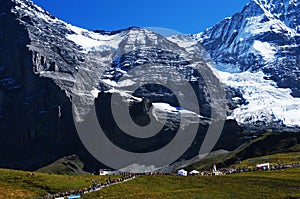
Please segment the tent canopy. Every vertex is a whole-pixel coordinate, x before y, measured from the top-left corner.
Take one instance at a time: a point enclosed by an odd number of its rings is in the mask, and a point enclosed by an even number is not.
[[[187,171],[186,171],[183,169],[182,169],[178,171],[178,175],[187,176]]]
[[[196,170],[193,170],[188,173],[190,174],[199,174],[200,172]]]

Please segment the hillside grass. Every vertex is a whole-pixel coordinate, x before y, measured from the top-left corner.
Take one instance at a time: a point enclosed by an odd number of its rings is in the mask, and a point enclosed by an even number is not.
[[[187,170],[194,170],[192,169],[201,170],[207,170],[211,169],[212,165],[216,163],[225,167],[230,166],[225,164],[225,162],[229,160],[231,162],[235,161],[238,158],[236,157],[241,158],[243,157],[239,157],[239,154],[244,151],[252,145],[258,142],[265,140],[269,136],[273,134],[271,132],[267,132],[255,139],[249,141],[233,151],[226,153],[220,154],[212,157],[208,157],[198,161],[186,167]]]
[[[213,164],[217,163],[221,163],[227,158],[228,154],[229,153],[225,153],[223,154],[219,154],[215,156],[211,157],[208,157],[200,160],[184,168],[189,171],[196,169],[197,170],[209,170],[211,169]]]
[[[252,158],[250,158],[246,160],[241,161],[241,163],[232,165],[231,167],[240,168],[244,167],[255,168],[257,164],[266,163],[271,163],[271,165],[288,164],[296,164],[300,163],[300,152],[292,152],[288,153],[281,153],[270,155],[263,156]]]
[[[92,179],[98,180],[98,182],[105,182],[108,178],[107,176],[81,175],[63,175],[49,174],[45,174],[34,172],[19,171],[3,169],[0,169],[0,199],[5,198],[31,198],[43,196],[47,195],[48,192],[52,194],[58,192],[69,191],[73,189],[78,189],[87,187],[92,184]],[[120,176],[111,176],[112,179],[119,177]]]
[[[0,199],[15,198],[32,198],[37,195],[36,194],[19,186],[16,186],[11,183],[8,183],[0,182]]]
[[[190,170],[194,169],[199,170],[210,170],[212,166],[215,162],[219,167],[229,167],[232,165],[239,167],[248,166],[252,167],[259,163],[269,162],[276,164],[288,164],[297,162],[299,158],[300,146],[300,133],[273,133],[270,131],[268,131],[263,134],[257,138],[249,141],[233,151],[215,156],[206,158],[186,167],[186,169]],[[250,158],[249,165],[247,162]],[[238,164],[242,162],[241,166]]]
[[[70,155],[72,156],[67,156],[59,159],[54,162],[51,164],[41,168],[37,170],[37,172],[42,173],[54,174],[58,174],[65,175],[63,174],[72,175],[81,175],[88,174],[88,173],[84,171],[84,162],[80,160],[78,156],[74,155]]]
[[[209,176],[205,177],[201,176],[190,176],[186,177],[176,176],[141,176],[128,182],[111,186],[103,189],[103,190],[85,195],[83,198],[87,199],[106,198],[177,198],[222,198],[226,199],[231,198],[243,198],[247,199],[260,198],[296,198],[300,197],[300,168],[294,168],[292,169],[273,171],[266,171],[247,173],[243,173],[224,176]]]

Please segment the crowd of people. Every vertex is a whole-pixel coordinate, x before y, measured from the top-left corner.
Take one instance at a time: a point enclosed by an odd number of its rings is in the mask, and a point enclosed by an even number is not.
[[[230,174],[246,172],[250,172],[266,170],[279,170],[291,168],[300,167],[300,163],[295,163],[293,164],[285,164],[271,165],[269,169],[267,168],[256,168],[244,167],[235,169],[233,168],[225,169],[221,169],[220,171],[226,174]]]
[[[46,196],[42,198],[45,199],[63,199],[68,198],[79,198],[84,194],[86,194],[92,192],[97,191],[103,188],[111,185],[120,183],[134,178],[135,176],[136,178],[136,174],[128,173],[124,174],[123,173],[122,177],[113,179],[111,179],[111,176],[108,176],[108,179],[104,182],[99,183],[97,180],[93,179],[91,181],[91,185],[88,187],[87,187],[80,189],[67,191],[54,194],[49,194]]]
[[[270,168],[264,168],[250,167],[232,168],[222,168],[218,170],[218,171],[214,173],[213,171],[203,171],[199,173],[199,175],[204,176],[212,176],[216,174],[217,172],[217,175],[226,175],[238,173],[247,172],[251,172],[267,170],[279,170],[291,168],[300,167],[300,163],[295,163],[293,164],[283,164],[271,165]]]

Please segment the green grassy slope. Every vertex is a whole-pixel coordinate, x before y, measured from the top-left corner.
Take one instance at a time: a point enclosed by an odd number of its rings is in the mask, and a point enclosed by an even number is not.
[[[239,168],[237,167],[241,168],[246,166],[251,168],[255,168],[257,164],[265,163],[268,162],[272,164],[270,165],[289,164],[296,164],[300,163],[300,152],[291,152],[287,153],[281,153],[270,155],[262,156],[251,158],[244,160],[239,163],[230,166],[232,167]]]
[[[285,153],[300,152],[300,133],[278,133],[266,132],[266,133],[257,138],[252,140],[233,151],[232,151],[227,154],[221,154],[214,157],[203,159],[187,167],[187,170],[197,169],[198,170],[209,170],[214,163],[217,163],[218,167],[228,167],[231,165],[239,163],[239,162],[247,159],[252,158],[271,155],[281,153]],[[289,163],[288,161],[283,163]]]
[[[37,172],[46,173],[58,174],[79,175],[84,174],[88,174],[88,173],[84,171],[84,162],[80,160],[78,156],[74,155],[70,155],[72,156],[67,156],[59,159],[51,164],[42,168],[38,169]]]
[[[75,175],[76,176],[66,175],[45,174],[34,172],[16,171],[14,170],[0,169],[0,199],[4,198],[6,199],[11,198],[15,199],[16,198],[29,198],[43,196],[49,193],[54,193],[72,190],[73,189],[78,189],[82,188],[87,187],[92,184],[92,179],[98,180],[98,182],[105,182],[108,177],[97,176],[89,175],[81,175],[83,176]]]

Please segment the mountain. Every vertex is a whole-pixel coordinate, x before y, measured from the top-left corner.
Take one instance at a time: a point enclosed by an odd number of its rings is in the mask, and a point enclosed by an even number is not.
[[[229,89],[225,94],[223,86],[215,75],[213,69],[200,55],[205,51],[189,36],[183,45],[148,30],[136,27],[110,32],[98,30],[90,31],[67,24],[48,13],[28,0],[1,0],[0,5],[0,126],[0,167],[35,170],[45,166],[64,156],[76,154],[85,162],[86,169],[92,170],[104,165],[111,166],[109,162],[99,161],[98,152],[103,153],[111,159],[115,157],[123,165],[118,165],[113,168],[160,168],[159,162],[180,162],[168,170],[179,166],[189,159],[199,156],[199,150],[203,154],[210,151],[221,135],[222,142],[218,143],[219,148],[231,150],[243,143],[243,129],[233,120],[224,121],[226,116],[226,107],[235,107],[235,103],[230,97],[236,93]],[[159,163],[151,162],[155,155],[147,157],[148,165],[139,160],[135,162],[123,154],[118,156],[113,151],[122,148],[131,154],[153,153],[164,148],[169,145],[169,156],[153,159]],[[97,135],[92,135],[99,122],[106,136],[103,139],[95,139]],[[148,132],[142,127],[149,124],[153,126],[154,132]],[[211,136],[215,136],[208,144],[206,136],[208,131],[213,131]],[[106,139],[116,147],[108,151]],[[228,133],[233,134],[232,138],[226,138]],[[89,142],[96,143],[90,148]],[[207,147],[201,148],[201,143]]]
[[[298,113],[300,108],[300,73],[299,69],[300,63],[300,19],[299,15],[300,7],[298,0],[251,0],[241,11],[199,34],[193,35],[196,40],[206,49],[215,63],[215,67],[220,71],[220,77],[225,84],[230,87],[239,91],[246,102],[232,112],[231,117],[237,120],[241,125],[255,129],[262,128],[299,127],[300,118]]]
[[[169,171],[196,161],[212,150],[233,150],[254,137],[247,130],[260,132],[270,128],[276,131],[299,131],[299,117],[297,113],[300,108],[298,93],[299,33],[298,18],[294,18],[299,8],[297,1],[282,1],[283,5],[270,1],[252,1],[239,13],[200,34],[194,35],[178,35],[166,38],[161,35],[142,28],[134,27],[111,32],[99,30],[91,31],[76,27],[61,21],[28,0],[0,0],[0,157],[0,167],[35,170],[45,166],[60,158],[75,154],[83,161],[87,171],[106,166],[120,169],[125,168],[136,172],[156,170],[166,165],[172,165],[164,169]]]

